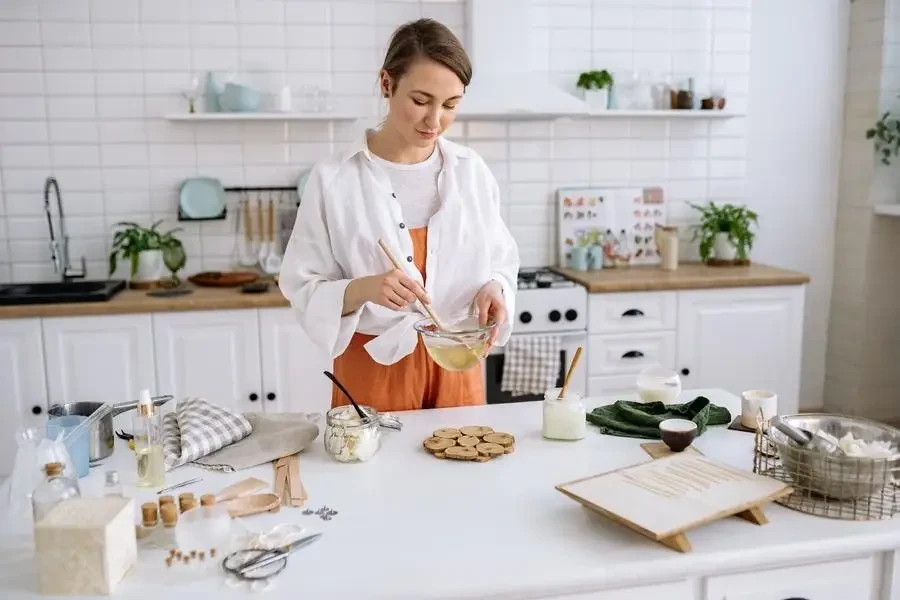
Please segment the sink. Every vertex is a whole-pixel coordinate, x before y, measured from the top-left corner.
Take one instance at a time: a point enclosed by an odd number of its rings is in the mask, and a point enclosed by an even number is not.
[[[64,282],[35,282],[0,284],[0,305],[44,304],[53,303],[104,302],[112,298],[126,287],[126,280],[75,280]]]

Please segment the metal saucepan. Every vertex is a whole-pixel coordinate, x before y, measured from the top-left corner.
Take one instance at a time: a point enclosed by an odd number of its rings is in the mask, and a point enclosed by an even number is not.
[[[90,451],[89,458],[92,463],[106,458],[112,454],[114,447],[114,430],[113,421],[114,417],[125,412],[136,409],[138,401],[120,403],[113,405],[111,411],[98,421],[92,425],[89,431],[90,439]],[[48,412],[50,418],[73,415],[88,417],[105,403],[83,401],[51,406]],[[152,397],[153,405],[161,406],[173,399],[172,394]]]

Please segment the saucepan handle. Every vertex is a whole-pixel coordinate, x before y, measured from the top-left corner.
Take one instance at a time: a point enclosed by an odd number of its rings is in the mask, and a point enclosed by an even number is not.
[[[125,412],[136,409],[138,404],[137,400],[136,401],[126,402],[116,404],[112,406],[111,415],[114,417]],[[175,397],[171,395],[154,396],[152,399],[154,406],[162,406]]]

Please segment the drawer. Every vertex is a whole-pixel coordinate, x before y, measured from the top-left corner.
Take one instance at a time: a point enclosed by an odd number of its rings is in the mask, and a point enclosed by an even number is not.
[[[609,333],[676,329],[677,303],[676,292],[640,292],[638,293],[624,293],[594,294],[590,296],[589,317],[588,333]]]
[[[682,600],[694,600],[693,584],[687,581],[622,588],[562,596],[553,596],[557,600]]]
[[[588,375],[636,375],[645,368],[651,366],[661,366],[674,369],[676,350],[676,333],[672,331],[658,332],[599,335],[590,335],[588,343]]]
[[[592,399],[597,398],[604,398],[608,397],[617,400],[626,400],[641,401],[637,395],[636,382],[636,375],[618,375],[616,376],[601,376],[589,377],[587,385],[587,396]]]
[[[748,572],[707,578],[705,600],[783,600],[787,598],[799,598],[811,600],[873,600],[875,568],[873,557]]]

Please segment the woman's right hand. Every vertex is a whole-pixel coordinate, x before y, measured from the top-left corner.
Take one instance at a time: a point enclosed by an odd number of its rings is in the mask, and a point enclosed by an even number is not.
[[[357,310],[366,302],[371,302],[395,310],[401,310],[418,299],[424,303],[429,304],[430,300],[422,287],[402,271],[395,269],[378,275],[362,277],[352,280],[346,290],[344,298],[343,315],[348,314]]]

